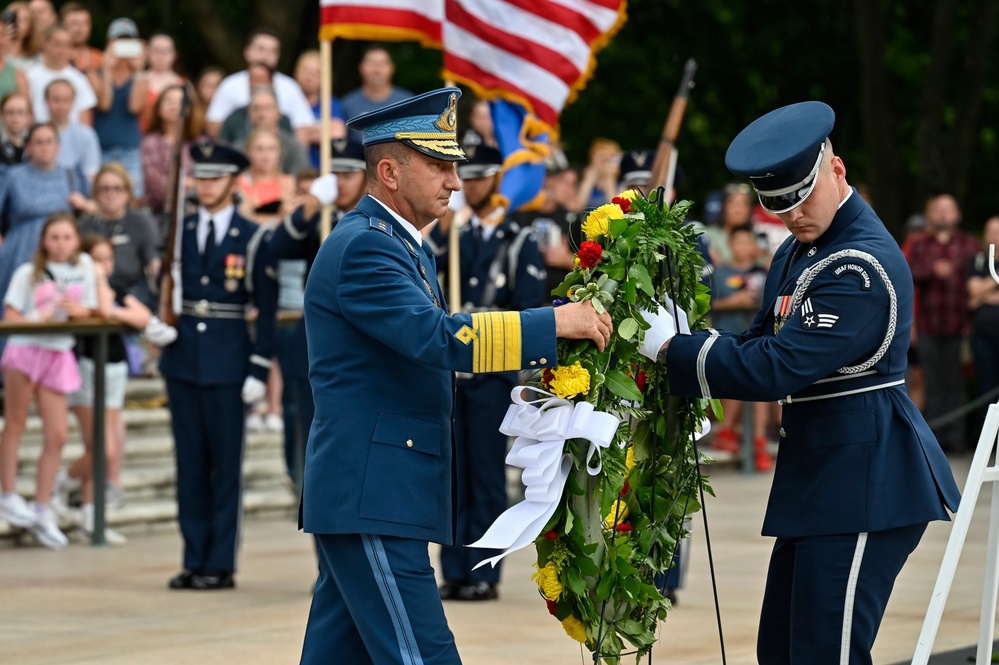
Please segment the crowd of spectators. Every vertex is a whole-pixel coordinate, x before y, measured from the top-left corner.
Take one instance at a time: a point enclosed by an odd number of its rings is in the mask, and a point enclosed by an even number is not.
[[[171,36],[157,32],[144,40],[133,20],[122,16],[109,23],[102,50],[94,47],[90,10],[74,0],[64,3],[57,15],[50,0],[9,3],[0,32],[0,294],[5,294],[18,267],[29,263],[42,245],[45,222],[66,211],[79,227],[76,237],[91,236],[88,247],[101,257],[110,249],[108,287],[120,310],[131,303],[156,312],[156,277],[161,270],[170,165],[178,138],[181,142],[182,173],[190,173],[189,144],[207,137],[246,152],[251,167],[238,179],[239,213],[260,224],[273,223],[289,212],[298,193],[315,177],[319,162],[321,104],[319,51],[306,51],[298,57],[291,77],[277,70],[282,46],[277,34],[262,28],[248,35],[243,52],[245,69],[228,75],[219,67],[208,67],[190,79],[177,71],[177,52]],[[917,323],[913,338],[914,379],[925,373],[926,399],[916,396],[946,450],[961,451],[970,444],[959,410],[967,400],[969,358],[980,393],[999,392],[999,287],[990,277],[987,257],[977,239],[960,229],[961,215],[954,198],[944,193],[927,201],[923,227],[916,225],[904,245],[917,290]],[[779,220],[762,210],[748,184],[723,185],[703,210],[705,254],[715,271],[707,280],[714,290],[713,326],[735,330],[747,327],[760,304],[762,286],[773,252],[789,234]],[[615,141],[599,138],[591,144],[586,165],[574,169],[557,148],[549,159],[541,208],[514,214],[521,224],[532,224],[554,288],[573,266],[573,251],[580,241],[575,212],[605,202],[631,183],[621,169],[651,169],[651,150],[625,150]],[[394,65],[387,49],[372,44],[359,59],[360,88],[331,101],[330,133],[335,141],[349,137],[344,120],[409,97],[412,93],[393,84]],[[756,469],[771,467],[765,448],[780,417],[775,404],[752,406]],[[463,142],[496,146],[488,102],[465,105]],[[282,430],[280,372],[275,366],[266,407],[251,415],[251,428]],[[726,404],[727,420],[715,436],[715,447],[739,452],[740,404]],[[281,303],[301,303],[303,264],[282,262]],[[999,242],[999,216],[985,222],[986,244]],[[0,454],[0,472],[10,444]],[[72,477],[83,477],[77,462]],[[676,181],[683,196],[682,173]]]

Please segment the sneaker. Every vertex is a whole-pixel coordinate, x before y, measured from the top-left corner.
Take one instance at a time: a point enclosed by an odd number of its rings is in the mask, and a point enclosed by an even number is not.
[[[269,413],[264,419],[264,427],[266,431],[280,433],[284,431],[284,421],[282,416],[274,413]]]
[[[249,432],[263,432],[265,425],[263,417],[257,413],[251,413],[246,420],[246,430]]]
[[[15,527],[28,528],[34,526],[37,520],[38,516],[24,500],[21,496],[15,493],[0,498],[0,519]]]
[[[111,546],[121,546],[127,544],[128,538],[116,530],[105,527],[104,534],[105,544]],[[88,543],[92,542],[93,536],[93,532],[81,525],[76,528],[76,535]]]
[[[740,452],[740,442],[735,432],[732,429],[726,428],[718,431],[712,443],[712,449],[736,454]]]
[[[125,503],[125,490],[107,480],[105,487],[105,504],[108,509],[119,509],[123,507]]]
[[[767,441],[762,438],[757,438],[754,442],[755,453],[754,454],[754,462],[756,471],[761,472],[765,472],[771,470],[773,463],[772,458],[767,450]]]
[[[65,470],[60,470],[57,476],[51,499],[51,507],[58,513],[65,513],[68,509],[70,505],[70,495],[75,490],[79,490],[81,485],[79,480],[70,478]]]
[[[57,550],[65,549],[69,543],[68,539],[65,535],[59,528],[55,514],[50,508],[46,508],[40,512],[36,510],[37,516],[37,521],[30,529],[41,544],[50,549]]]

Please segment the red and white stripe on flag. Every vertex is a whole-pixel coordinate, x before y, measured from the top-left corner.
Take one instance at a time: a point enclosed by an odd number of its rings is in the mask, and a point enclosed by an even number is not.
[[[445,76],[469,85],[481,96],[489,98],[498,96],[519,103],[550,127],[554,127],[563,108],[587,82],[593,70],[596,52],[610,40],[625,18],[625,0],[445,0],[443,39]]]
[[[320,40],[333,40],[337,38],[391,41],[417,41],[428,47],[441,48],[441,31],[443,20],[444,0],[320,0]]]
[[[596,52],[606,44],[624,21],[626,0],[320,0],[321,20],[320,39],[348,38],[352,39],[413,40],[443,49],[445,77],[468,85],[484,98],[500,97],[519,103],[549,127],[554,127],[563,108],[585,84],[594,69]]]

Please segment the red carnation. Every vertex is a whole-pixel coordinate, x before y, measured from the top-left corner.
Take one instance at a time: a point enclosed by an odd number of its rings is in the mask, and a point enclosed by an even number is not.
[[[625,480],[621,492],[621,496],[623,497],[627,495],[630,489],[629,481]]]
[[[647,383],[646,378],[646,373],[643,371],[639,371],[637,375],[636,382],[638,388],[640,392],[644,393],[646,388]]]
[[[555,540],[558,538],[558,534],[556,531],[552,530],[550,531],[549,531],[544,534],[544,538],[551,540]]]
[[[618,205],[624,213],[631,213],[631,207],[630,200],[624,197],[612,197],[612,203]]]
[[[591,241],[583,241],[577,255],[579,260],[579,264],[582,268],[587,269],[594,267],[600,262],[603,250],[599,243]]]
[[[546,599],[546,602],[548,610],[552,616],[556,616],[556,604],[554,601]]]
[[[616,525],[616,530],[621,533],[631,532],[634,528],[629,524],[624,523]]]
[[[550,368],[546,368],[542,374],[541,383],[545,388],[550,389],[552,380],[554,379],[554,373]]]

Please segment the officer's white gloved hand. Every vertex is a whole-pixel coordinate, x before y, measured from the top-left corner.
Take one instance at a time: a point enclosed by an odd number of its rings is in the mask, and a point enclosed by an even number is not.
[[[241,389],[241,398],[245,404],[253,404],[264,398],[266,394],[266,384],[262,381],[251,376],[247,376]]]
[[[677,334],[690,334],[690,330],[687,313],[682,309],[677,307],[669,296],[665,296],[664,307],[668,313],[676,319],[677,323]]]
[[[309,189],[309,193],[319,200],[321,204],[325,206],[332,205],[335,201],[338,195],[338,183],[336,174],[331,173],[319,177],[315,179]]]
[[[642,316],[651,327],[644,332],[644,336],[639,345],[639,352],[649,360],[656,361],[661,347],[670,339],[677,334],[676,322],[665,307],[659,306],[656,312],[641,311]]]
[[[155,316],[152,316],[149,321],[144,331],[147,340],[152,344],[158,347],[163,347],[167,346],[175,341],[178,335],[178,331],[172,326],[166,324]]]

